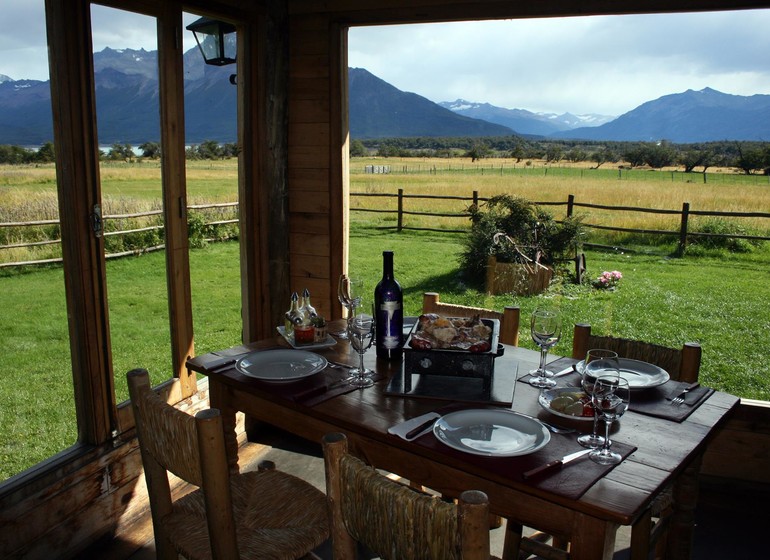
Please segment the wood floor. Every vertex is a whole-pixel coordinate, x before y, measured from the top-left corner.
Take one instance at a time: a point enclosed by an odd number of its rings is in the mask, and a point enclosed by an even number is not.
[[[751,560],[770,557],[770,550],[764,532],[770,524],[770,490],[729,485],[704,479],[701,483],[700,499],[696,515],[696,526],[693,560]],[[276,430],[271,429],[258,434],[260,444],[248,443],[240,449],[240,463],[243,470],[255,469],[258,462],[265,459],[273,460],[279,469],[295,474],[323,490],[325,484],[320,445],[313,444]],[[99,560],[155,560],[155,552],[149,518],[145,524],[132,530],[131,539],[117,540],[97,544],[80,558]],[[615,560],[628,558],[628,531],[622,528],[617,537]],[[491,531],[492,554],[499,556],[502,552],[503,528]],[[323,560],[331,559],[328,543],[314,552]]]

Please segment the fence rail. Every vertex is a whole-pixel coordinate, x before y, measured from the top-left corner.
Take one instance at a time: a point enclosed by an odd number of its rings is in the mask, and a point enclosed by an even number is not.
[[[691,231],[688,224],[691,216],[770,219],[770,213],[760,212],[739,212],[692,210],[688,202],[684,202],[681,209],[661,209],[627,206],[616,206],[586,202],[577,202],[574,195],[569,195],[567,201],[541,201],[532,203],[539,206],[555,206],[566,207],[566,217],[574,215],[575,208],[588,208],[611,211],[617,211],[679,216],[679,228],[675,230],[665,230],[612,226],[599,224],[583,223],[585,227],[596,230],[678,237],[678,253],[683,256],[690,238],[741,239],[753,241],[770,241],[770,237],[744,234],[728,234]],[[465,233],[469,228],[455,229],[407,226],[404,220],[405,216],[426,216],[450,218],[468,221],[471,215],[467,210],[459,212],[432,212],[405,209],[408,200],[443,200],[467,202],[477,205],[490,199],[479,196],[478,191],[473,191],[471,196],[453,195],[408,194],[401,189],[396,193],[350,193],[351,198],[381,198],[396,199],[397,209],[369,208],[351,208],[351,212],[393,214],[397,215],[397,225],[391,227],[398,231],[409,230]],[[104,215],[103,220],[133,219],[161,215],[162,209],[128,214]],[[27,222],[12,222],[0,223],[0,228],[58,225],[59,220],[38,220]],[[32,242],[1,245],[0,249],[15,249],[60,243],[59,238]],[[131,234],[163,229],[164,225],[154,225],[141,228],[104,232],[105,237]],[[216,208],[238,208],[238,202],[188,205],[187,210],[202,210]],[[0,268],[62,262],[60,258],[29,261],[0,263]],[[162,245],[107,254],[105,258],[115,258],[163,249]],[[207,226],[238,224],[238,218],[205,222]],[[585,243],[587,247],[610,248],[603,244]]]

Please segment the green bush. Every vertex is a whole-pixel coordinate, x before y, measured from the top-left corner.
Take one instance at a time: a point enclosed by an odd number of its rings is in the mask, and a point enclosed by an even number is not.
[[[491,198],[482,206],[472,206],[469,211],[471,215],[471,230],[464,243],[465,248],[460,258],[461,267],[464,275],[469,282],[479,285],[484,282],[488,257],[494,255],[499,262],[522,263],[533,261],[552,266],[562,259],[580,243],[584,233],[584,229],[579,218],[571,217],[567,218],[560,223],[555,220],[551,214],[522,198],[513,197],[509,195],[499,195]]]
[[[694,236],[690,242],[689,253],[694,253],[697,251],[696,247],[702,250],[725,250],[734,253],[747,253],[752,252],[755,248],[761,244],[761,241],[727,237]],[[734,222],[720,218],[710,218],[710,219],[699,221],[694,229],[699,233],[703,233],[725,235],[750,235],[754,234],[741,225]]]

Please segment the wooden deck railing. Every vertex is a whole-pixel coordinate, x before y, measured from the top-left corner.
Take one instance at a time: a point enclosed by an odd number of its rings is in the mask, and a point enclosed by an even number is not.
[[[565,207],[565,216],[574,216],[576,208],[588,208],[611,211],[678,216],[679,227],[675,230],[665,230],[638,228],[630,228],[584,222],[585,227],[596,230],[678,237],[678,254],[683,255],[690,239],[699,238],[743,239],[753,241],[769,241],[770,236],[753,235],[733,233],[728,234],[692,231],[688,222],[691,216],[770,219],[770,212],[735,212],[704,210],[693,210],[688,202],[683,202],[681,209],[661,209],[627,206],[616,206],[577,201],[574,195],[569,195],[566,201],[538,201],[532,203],[541,206]],[[396,226],[389,226],[398,231],[413,230],[463,233],[469,231],[469,213],[467,208],[452,212],[409,210],[409,201],[424,200],[435,200],[454,201],[477,205],[490,199],[479,196],[478,191],[472,191],[471,196],[454,195],[408,194],[399,188],[397,193],[374,193],[356,192],[350,194],[351,198],[366,198],[395,199],[396,209],[379,208],[351,207],[351,212],[387,214],[396,215]],[[410,216],[433,217],[456,219],[464,226],[454,229],[426,227],[406,224],[406,218]],[[37,221],[0,223],[0,228],[57,225],[59,220],[39,220]],[[161,209],[139,213],[103,216],[103,220],[132,219],[162,215]],[[24,248],[60,243],[58,239],[2,245],[0,249]],[[104,237],[124,235],[146,231],[163,229],[163,224],[140,228],[105,232]],[[0,268],[61,262],[61,258],[1,263]],[[114,258],[162,249],[164,245],[160,244],[155,246],[107,254],[105,258]],[[188,210],[202,210],[218,208],[238,208],[238,202],[225,203],[189,205]],[[205,222],[208,227],[238,223],[238,218]],[[619,248],[595,243],[585,243],[585,247],[604,248]]]

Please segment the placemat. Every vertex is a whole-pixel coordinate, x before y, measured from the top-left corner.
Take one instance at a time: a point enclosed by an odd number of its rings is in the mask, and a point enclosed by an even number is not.
[[[345,379],[350,375],[350,365],[330,363],[325,369],[317,374],[295,382],[287,383],[277,383],[255,379],[242,374],[235,369],[235,362],[241,357],[256,350],[242,346],[198,356],[191,360],[197,366],[203,369],[204,374],[226,373],[239,376],[245,383],[257,385],[261,388],[279,397],[311,407],[342,394],[349,393],[360,389],[346,383]],[[375,382],[383,378],[381,374],[375,372],[373,378]],[[260,351],[284,347],[278,346],[267,348],[261,348]]]
[[[715,390],[701,386],[688,392],[684,403],[680,405],[671,405],[671,399],[679,394],[688,383],[670,380],[662,385],[653,388],[632,392],[630,406],[631,411],[676,422],[682,422],[698,408]],[[556,379],[559,386],[580,386],[580,376],[575,372]],[[567,367],[572,363],[578,362],[571,358],[560,358],[549,364],[549,369],[559,371]],[[525,382],[530,378],[529,374],[518,380]]]
[[[517,480],[534,487],[572,499],[578,499],[599,479],[612,470],[615,465],[606,466],[595,463],[586,456],[580,458],[557,470],[551,471],[525,481],[522,474],[529,470],[584,448],[577,443],[574,435],[551,434],[551,440],[544,448],[533,454],[516,457],[485,457],[461,452],[445,445],[430,432],[412,440],[412,443],[452,457],[457,460],[489,470],[500,476]],[[637,449],[633,446],[614,441],[611,448],[622,455],[624,459]],[[435,412],[442,414],[468,407],[452,406],[439,409]],[[403,437],[392,433],[400,433],[399,426],[392,427],[389,431],[395,437]],[[411,419],[405,423],[420,424],[416,419]]]

